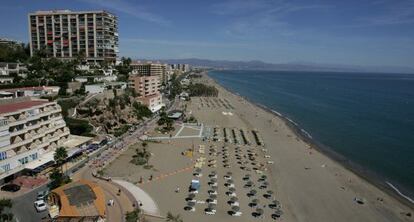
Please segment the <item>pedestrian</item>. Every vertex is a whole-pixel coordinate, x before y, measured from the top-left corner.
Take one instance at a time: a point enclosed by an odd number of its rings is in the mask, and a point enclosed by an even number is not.
[[[151,173],[149,180],[152,180],[153,179],[153,175]]]
[[[180,188],[178,186],[175,190],[176,193],[179,193],[180,192]]]

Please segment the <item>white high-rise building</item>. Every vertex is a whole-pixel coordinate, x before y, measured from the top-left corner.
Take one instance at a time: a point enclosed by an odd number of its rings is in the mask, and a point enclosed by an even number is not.
[[[88,62],[98,63],[104,61],[115,63],[119,54],[118,45],[118,36],[117,17],[109,12],[103,11],[80,11],[76,12],[68,10],[55,10],[51,11],[37,11],[28,15],[29,29],[30,51],[32,57],[36,50],[44,49],[48,57],[54,57],[64,59],[70,59],[75,58],[78,54],[83,54]]]

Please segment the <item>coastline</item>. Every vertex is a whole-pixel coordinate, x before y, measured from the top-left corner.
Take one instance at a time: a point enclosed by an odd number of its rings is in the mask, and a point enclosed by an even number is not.
[[[260,109],[278,118],[284,122],[295,135],[311,147],[326,157],[335,162],[347,170],[353,173],[362,180],[374,186],[399,202],[414,211],[414,202],[412,198],[404,195],[395,185],[388,181],[383,177],[374,172],[367,169],[358,164],[353,162],[345,157],[319,142],[315,139],[305,130],[301,128],[299,124],[295,122],[285,115],[262,104],[257,103],[246,97],[220,84],[212,77],[207,72],[206,77],[224,90]]]

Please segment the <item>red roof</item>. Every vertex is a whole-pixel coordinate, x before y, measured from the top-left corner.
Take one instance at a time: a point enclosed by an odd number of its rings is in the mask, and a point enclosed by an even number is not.
[[[19,110],[26,109],[36,106],[44,104],[49,103],[49,101],[33,100],[35,101],[28,101],[13,103],[5,104],[1,104],[0,107],[0,114],[15,112]]]

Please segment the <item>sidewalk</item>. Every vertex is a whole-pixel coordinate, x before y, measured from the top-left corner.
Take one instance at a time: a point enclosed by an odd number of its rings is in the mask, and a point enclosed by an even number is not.
[[[145,191],[141,189],[137,186],[129,182],[122,180],[113,180],[114,183],[118,184],[123,187],[127,190],[133,195],[137,202],[142,203],[142,206],[139,207],[147,214],[155,216],[161,216],[160,211],[157,204],[156,203]]]

